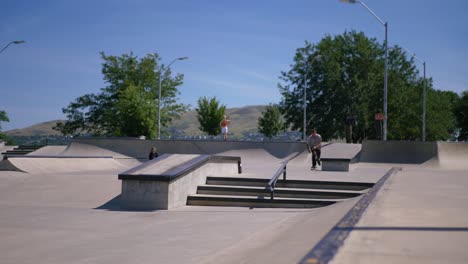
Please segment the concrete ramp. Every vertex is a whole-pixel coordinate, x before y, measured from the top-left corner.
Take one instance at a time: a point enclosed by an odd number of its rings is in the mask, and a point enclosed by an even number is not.
[[[362,145],[362,150],[360,156],[360,162],[389,163],[412,164],[420,164],[428,168],[453,170],[468,169],[468,143],[464,142],[425,142],[403,141],[364,141]]]
[[[304,151],[305,147],[304,142],[276,142],[228,141],[212,141],[164,140],[157,141],[149,140],[144,140],[133,138],[78,138],[74,140],[73,144],[82,144],[94,146],[126,156],[141,159],[147,159],[151,147],[155,146],[160,154],[192,154],[215,155],[233,150],[241,150],[260,149],[264,150],[274,157],[282,159],[287,158],[291,153]]]
[[[223,152],[216,155],[228,156],[241,157],[243,174],[243,177],[271,177],[277,170],[280,166],[282,162],[288,158],[289,156],[283,158],[279,158],[272,155],[267,151],[263,149],[257,148],[250,149],[236,149]],[[295,152],[289,155],[295,155]]]
[[[311,154],[306,150],[305,150],[293,156],[288,163],[288,166],[300,166],[306,168],[306,167],[310,167],[311,159]]]
[[[2,159],[4,160],[0,161],[0,171],[11,171],[26,172],[19,168],[13,163],[8,159]]]
[[[42,156],[61,155],[67,148],[67,146],[46,146],[27,154],[25,155],[34,156],[38,156],[38,155]]]
[[[362,144],[362,148],[360,158],[360,162],[381,163],[390,163],[413,164],[421,164],[437,157],[437,146],[436,142],[426,142],[404,141],[364,141]]]
[[[438,155],[436,164],[443,169],[453,170],[468,169],[468,142],[437,142]]]
[[[130,158],[129,156],[107,149],[95,145],[76,142],[72,142],[61,154],[65,156],[110,156],[116,158]]]
[[[95,157],[91,156],[87,157],[74,157],[52,156],[19,156],[17,157],[10,157],[0,162],[0,170],[4,170],[25,172],[33,174],[42,174],[71,173],[106,172],[120,172],[129,168],[116,161],[111,157]]]

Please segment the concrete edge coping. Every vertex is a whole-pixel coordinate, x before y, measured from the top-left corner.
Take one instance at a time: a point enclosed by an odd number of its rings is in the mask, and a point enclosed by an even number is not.
[[[283,184],[287,183],[292,184],[324,184],[347,185],[362,185],[367,186],[370,188],[376,184],[372,182],[346,181],[336,181],[314,180],[303,180],[289,179],[285,180],[279,179],[278,180],[277,184]],[[266,178],[246,178],[228,177],[224,177],[208,176],[206,180],[227,180],[236,182],[263,183],[267,184],[270,179]],[[280,187],[274,187],[277,188],[282,188]]]
[[[141,174],[137,173],[144,168],[151,166],[169,157],[174,154],[164,154],[151,161],[144,163],[124,172],[119,174],[118,177],[119,180],[134,180],[157,181],[163,181],[170,182],[190,173],[207,163],[237,163],[240,167],[241,157],[229,156],[207,155],[200,155],[167,171],[163,174]]]
[[[353,159],[351,158],[320,158],[321,161],[328,161],[326,162],[331,161],[345,162],[349,162]]]
[[[81,158],[79,159],[88,158],[94,159],[98,158],[109,159],[113,159],[113,156],[74,156],[54,155],[22,155],[8,154],[4,156],[6,156],[6,160],[8,158],[57,158],[70,159]]]
[[[267,141],[242,140],[230,140],[226,141],[222,140],[202,139],[159,139],[155,140],[149,139],[141,139],[137,137],[103,137],[83,136],[74,138],[75,142],[82,143],[79,141],[86,141],[103,139],[108,140],[126,140],[131,141],[135,140],[161,142],[159,141],[166,142],[214,142],[222,144],[233,142],[234,143],[241,142],[258,143],[262,144],[264,143],[269,144],[273,143],[275,144],[279,143],[283,144],[300,143],[305,143],[304,141],[300,140],[301,141],[293,140]]]
[[[391,176],[402,170],[400,167],[393,167],[380,178],[372,189],[361,197],[357,202],[329,231],[300,261],[299,264],[316,263],[328,263],[332,260],[344,243],[348,236],[361,218],[371,202],[372,202],[381,188]]]

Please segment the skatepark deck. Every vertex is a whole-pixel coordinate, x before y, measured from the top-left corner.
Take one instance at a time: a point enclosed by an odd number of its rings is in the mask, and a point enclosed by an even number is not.
[[[169,211],[127,211],[119,209],[120,182],[116,175],[142,162],[154,144],[160,153],[203,154],[219,154],[242,157],[244,178],[269,178],[275,173],[282,161],[293,158],[288,164],[288,179],[312,180],[376,182],[396,164],[403,169],[387,180],[332,259],[332,263],[467,263],[468,257],[465,247],[468,243],[468,197],[465,192],[468,185],[468,148],[466,143],[437,142],[430,147],[424,146],[419,149],[417,144],[408,147],[412,154],[421,156],[402,161],[387,155],[370,159],[368,155],[383,155],[377,144],[349,147],[362,148],[361,155],[367,150],[365,157],[350,165],[350,172],[309,171],[310,157],[301,142],[282,142],[278,144],[258,142],[196,142],[128,140],[82,140],[72,144],[60,154],[69,158],[45,157],[9,158],[17,168],[29,172],[0,171],[0,249],[3,263],[272,263],[298,263],[360,200],[360,196],[319,209],[283,209],[185,206]],[[394,154],[407,150],[401,145],[381,147]],[[330,144],[329,155],[344,154],[347,150],[332,149]],[[76,155],[102,156],[93,158],[76,158]],[[126,165],[121,160],[130,161]]]

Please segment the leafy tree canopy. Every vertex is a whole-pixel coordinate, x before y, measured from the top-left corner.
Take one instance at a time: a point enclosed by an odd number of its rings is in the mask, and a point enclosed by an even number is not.
[[[285,130],[285,125],[279,107],[276,105],[269,104],[258,120],[258,128],[260,133],[271,139],[272,137],[277,135],[280,132]]]
[[[384,47],[374,39],[367,38],[362,32],[351,31],[337,36],[326,36],[317,44],[306,42],[304,47],[297,49],[290,70],[282,73],[280,78],[283,82],[279,87],[282,99],[279,105],[288,125],[295,130],[302,130],[303,124],[303,94],[306,89],[307,113],[307,127],[317,127],[325,140],[344,137],[346,120],[350,117],[355,118],[353,133],[354,141],[359,141],[363,139],[378,139],[381,135],[381,131],[378,121],[375,121],[375,114],[383,113],[384,53]],[[439,98],[440,93],[432,88],[432,80],[425,80],[420,76],[413,59],[409,59],[401,48],[396,46],[390,50],[388,60],[388,92],[387,103],[388,139],[403,140],[421,139],[422,129],[422,93],[425,82],[427,91],[427,121],[431,118],[449,120],[445,122],[427,122],[427,139],[442,139],[447,132],[453,129],[452,99],[443,100],[443,107],[439,108],[432,103],[445,97]],[[436,131],[444,130],[443,135]]]
[[[0,137],[0,141],[4,141],[7,145],[14,145],[14,140],[10,137],[4,133],[0,132]],[[2,110],[0,110],[0,130],[1,132],[2,127],[1,126],[1,122],[8,122],[10,121],[6,112]]]
[[[67,135],[76,135],[87,133],[95,135],[118,136],[145,136],[149,138],[156,138],[157,125],[158,100],[161,100],[161,126],[166,127],[174,118],[178,118],[182,112],[186,111],[187,106],[176,102],[179,94],[177,87],[183,83],[183,75],[179,74],[171,78],[171,71],[159,63],[161,57],[156,53],[150,54],[140,59],[132,54],[124,54],[120,56],[107,56],[102,51],[101,56],[103,60],[102,71],[106,85],[99,94],[87,94],[79,97],[62,110],[68,120],[64,122],[60,122],[53,128]],[[161,78],[161,98],[158,98],[159,78]]]
[[[0,130],[2,129],[1,124],[1,122],[8,122],[10,121],[6,112],[2,110],[0,110]]]
[[[460,140],[464,140],[468,139],[468,90],[462,93],[460,98],[456,104],[455,109],[454,108],[457,124],[457,126],[460,130],[459,138]]]
[[[197,113],[197,118],[200,124],[199,129],[209,135],[214,136],[220,134],[221,130],[220,126],[220,122],[221,122],[225,113],[226,107],[225,105],[221,105],[219,101],[214,97],[212,98],[202,97],[198,99],[198,108],[195,109]]]

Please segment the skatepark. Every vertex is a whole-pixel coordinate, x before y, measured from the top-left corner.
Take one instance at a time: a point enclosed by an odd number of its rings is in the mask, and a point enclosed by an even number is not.
[[[77,138],[69,146],[47,146],[25,155],[8,155],[0,164],[0,249],[3,263],[423,263],[468,263],[468,207],[468,143],[459,142],[365,141],[361,144],[324,143],[322,151],[323,165],[316,170],[310,170],[311,158],[303,142],[200,141],[167,140],[154,141],[131,138]],[[152,146],[157,146],[160,157],[149,162],[147,157]],[[156,199],[169,199],[165,209],[158,203],[152,203]],[[277,175],[274,187],[269,183]]]

